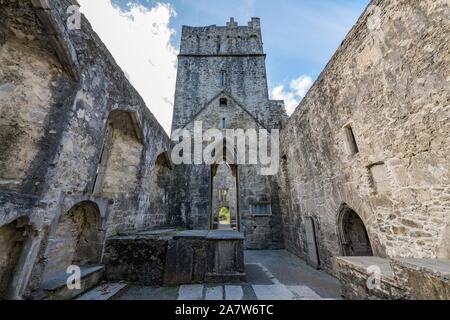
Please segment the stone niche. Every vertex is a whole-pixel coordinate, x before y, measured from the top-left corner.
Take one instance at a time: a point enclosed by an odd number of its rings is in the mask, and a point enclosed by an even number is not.
[[[244,261],[244,237],[241,233],[231,230],[216,230],[212,231],[202,230],[183,231],[169,230],[158,230],[131,235],[114,237],[107,240],[105,249],[104,262],[106,270],[108,281],[118,281],[122,280],[140,285],[153,286],[173,286],[183,284],[200,283],[207,282],[220,283],[224,282],[229,283],[246,281]]]

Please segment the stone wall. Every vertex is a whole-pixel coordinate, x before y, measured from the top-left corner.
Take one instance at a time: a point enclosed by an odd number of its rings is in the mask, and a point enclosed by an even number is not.
[[[387,1],[372,1],[371,5],[377,6],[381,13],[378,20],[377,10],[370,6],[359,19],[316,82],[288,122],[282,133],[283,158],[279,177],[283,192],[282,207],[286,245],[291,251],[306,259],[307,249],[304,220],[312,216],[317,222],[317,244],[322,267],[333,272],[331,257],[343,254],[340,239],[338,217],[343,208],[351,207],[364,222],[375,256],[446,258],[445,241],[448,237],[450,182],[449,140],[450,124],[449,118],[450,86],[449,70],[450,30],[448,1],[440,0],[409,1],[405,0]]]
[[[83,15],[80,29],[70,30],[67,26],[67,6],[77,4],[76,1],[3,1],[0,7],[0,136],[0,228],[28,216],[30,234],[24,241],[20,259],[8,284],[15,289],[7,294],[9,298],[21,298],[40,286],[46,265],[51,265],[53,257],[51,247],[58,242],[58,226],[64,222],[70,209],[85,201],[95,203],[99,209],[97,235],[101,240],[107,235],[167,223],[167,214],[162,220],[160,210],[150,205],[150,197],[155,187],[152,183],[158,156],[168,151],[170,146],[169,139],[96,34]],[[108,141],[111,122],[116,124],[112,133],[112,142]],[[70,233],[70,227],[59,230]]]

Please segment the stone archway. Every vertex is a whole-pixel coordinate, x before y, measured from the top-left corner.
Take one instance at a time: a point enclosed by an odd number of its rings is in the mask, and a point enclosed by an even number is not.
[[[102,237],[100,225],[100,212],[98,206],[92,202],[86,201],[78,204],[73,207],[66,213],[62,215],[53,237],[50,240],[47,255],[47,263],[44,274],[44,281],[51,278],[60,273],[65,273],[69,265],[86,266],[95,265],[99,263],[101,258],[102,242]]]
[[[239,167],[235,163],[237,151],[227,147],[234,144],[225,139],[217,144],[214,149],[214,163],[211,167],[210,190],[210,199],[209,203],[211,212],[210,221],[210,229],[214,230],[219,229],[228,229],[240,231],[240,198],[239,175]]]
[[[20,218],[8,224],[0,227],[0,299],[7,299],[12,286],[13,278],[18,266],[19,261],[21,257],[25,241],[28,239],[29,231],[29,222],[28,218]]]
[[[342,248],[342,252],[344,256],[373,256],[373,253],[369,237],[364,223],[358,214],[348,206],[344,205],[339,214],[338,220],[339,236]]]
[[[236,165],[231,165],[224,161],[223,163],[212,165],[212,198],[211,202],[212,212],[212,229],[226,229],[239,230],[239,217],[238,194],[238,169]]]

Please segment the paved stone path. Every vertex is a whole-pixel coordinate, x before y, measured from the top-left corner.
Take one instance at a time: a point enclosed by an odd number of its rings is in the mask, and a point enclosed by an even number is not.
[[[314,269],[298,258],[284,250],[275,251],[245,251],[246,270],[248,278],[246,283],[234,284],[219,284],[185,285],[179,287],[165,288],[138,287],[134,286],[129,287],[114,299],[127,300],[307,300],[340,299],[340,285],[336,279],[325,273]]]

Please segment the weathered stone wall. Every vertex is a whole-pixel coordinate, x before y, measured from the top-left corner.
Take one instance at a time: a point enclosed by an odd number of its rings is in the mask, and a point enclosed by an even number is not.
[[[379,27],[375,10],[367,10],[360,18],[287,124],[282,134],[283,160],[279,178],[283,188],[282,205],[286,246],[301,257],[307,256],[304,220],[311,215],[317,222],[317,240],[320,258],[325,269],[333,271],[331,257],[341,255],[338,216],[344,204],[354,210],[364,222],[375,255],[394,257],[436,258],[448,238],[448,228],[450,185],[450,118],[450,84],[449,71],[450,29],[448,1],[440,0],[409,1],[405,0],[371,1],[381,11]]]
[[[84,201],[91,201],[99,207],[98,235],[102,240],[105,235],[144,228],[144,220],[150,225],[165,224],[164,220],[154,213],[150,205],[150,196],[153,192],[152,181],[158,156],[168,151],[170,146],[168,137],[113,59],[86,19],[82,16],[81,29],[69,30],[66,23],[68,18],[67,7],[77,1],[2,1],[0,8],[0,133],[2,143],[0,161],[0,227],[23,217],[28,217],[33,231],[24,243],[19,264],[15,270],[13,284],[14,290],[7,297],[19,298],[40,286],[47,258],[52,257],[50,247],[58,238],[57,231],[60,221],[64,221],[71,208]],[[107,136],[108,120],[113,110],[119,110],[117,121],[123,123],[122,130],[114,130],[112,148],[109,170],[106,164],[103,193],[95,188]],[[134,127],[140,128],[134,137],[130,132],[130,117]],[[120,153],[127,153],[127,158],[123,159]],[[157,222],[151,224],[152,216]]]
[[[15,191],[29,194],[38,192],[42,189],[44,177],[51,157],[55,150],[55,144],[59,135],[61,119],[67,119],[63,107],[73,83],[52,51],[47,41],[40,41],[44,35],[40,30],[37,19],[34,13],[29,7],[17,4],[14,9],[3,6],[0,8],[2,19],[0,23],[0,80],[0,141],[2,141],[0,149],[0,185],[2,189]],[[17,20],[16,15],[21,16],[22,20]]]
[[[402,258],[396,259],[386,259],[378,257],[337,257],[335,260],[335,266],[337,274],[342,286],[342,296],[347,299],[358,300],[448,300],[450,296],[450,260]]]
[[[28,236],[26,227],[18,221],[0,227],[0,298],[7,298],[12,286],[12,282],[11,281],[20,258],[24,242]]]
[[[229,230],[211,231],[204,230],[184,231],[178,232],[173,229],[162,229],[129,235],[112,237],[107,240],[104,260],[108,281],[126,281],[145,286],[175,286],[183,284],[202,283],[228,283],[245,281],[244,253],[243,236],[236,231]]]

